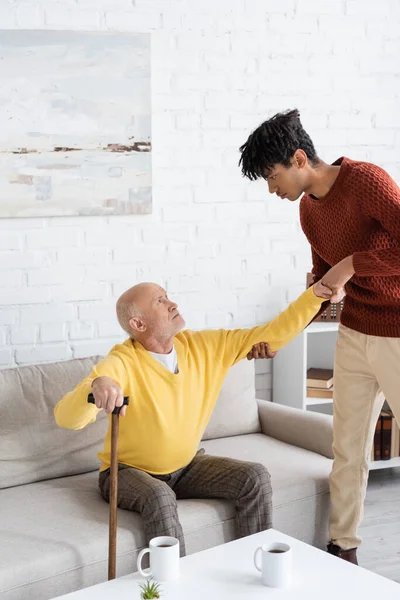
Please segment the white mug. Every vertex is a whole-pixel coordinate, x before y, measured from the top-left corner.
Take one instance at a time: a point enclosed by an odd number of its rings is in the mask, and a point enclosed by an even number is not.
[[[264,545],[256,549],[254,556],[254,564],[257,570],[262,573],[262,581],[264,585],[276,588],[288,587],[290,585],[292,576],[292,550],[288,544],[277,542]],[[261,552],[261,567],[258,563],[258,557]]]
[[[138,570],[143,577],[152,577],[157,581],[164,582],[173,580],[179,578],[179,559],[180,555],[179,540],[176,538],[168,536],[160,536],[150,540],[149,547],[144,549],[138,554],[137,565]],[[150,568],[145,570],[141,567],[143,557],[147,552],[150,556]]]

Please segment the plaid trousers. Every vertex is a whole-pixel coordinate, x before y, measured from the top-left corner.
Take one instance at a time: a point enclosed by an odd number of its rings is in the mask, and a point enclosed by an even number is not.
[[[201,449],[187,466],[173,473],[165,475],[155,475],[124,465],[119,465],[118,482],[118,506],[123,509],[137,512],[142,516],[147,543],[155,536],[174,536],[180,541],[181,556],[185,556],[185,544],[182,527],[179,521],[177,510],[177,499],[210,498],[225,499],[234,502],[236,510],[235,524],[237,537],[244,537],[272,527],[272,492],[270,476],[266,468],[261,464],[208,455]],[[108,502],[110,473],[108,469],[99,474],[99,485],[102,497]]]

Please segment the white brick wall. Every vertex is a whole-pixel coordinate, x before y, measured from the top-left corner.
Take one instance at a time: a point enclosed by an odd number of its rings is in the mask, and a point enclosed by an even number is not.
[[[265,184],[244,182],[237,167],[238,148],[253,127],[276,111],[297,106],[323,158],[328,161],[343,155],[376,161],[400,181],[400,119],[398,110],[400,90],[400,38],[398,32],[400,3],[395,0],[288,0],[81,0],[16,0],[0,3],[0,27],[142,31],[153,31],[152,54],[153,160],[154,212],[151,216],[0,220],[0,366],[64,359],[105,352],[123,337],[115,323],[114,301],[120,292],[137,281],[151,279],[165,283],[181,305],[190,327],[245,326],[271,318],[302,290],[310,253],[298,225],[297,207],[269,197]],[[261,397],[268,398],[271,385],[270,362],[258,361],[257,388]]]

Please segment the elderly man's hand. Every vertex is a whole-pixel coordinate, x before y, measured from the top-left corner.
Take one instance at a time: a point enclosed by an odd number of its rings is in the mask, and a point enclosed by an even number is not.
[[[330,302],[338,302],[337,297],[338,293],[352,277],[355,272],[353,262],[353,257],[349,256],[338,263],[327,272],[321,280],[323,285],[331,289],[333,293],[333,296]]]
[[[313,284],[313,288],[314,294],[318,297],[323,298],[330,301],[333,295],[333,293],[331,289],[323,284],[321,280]]]
[[[340,288],[336,290],[333,290],[326,285],[321,280],[313,285],[313,289],[316,296],[319,297],[324,298],[330,302],[331,304],[335,304],[340,302],[345,296],[345,292],[343,288]]]
[[[277,352],[272,352],[269,347],[268,343],[263,342],[254,345],[250,351],[247,355],[247,359],[249,360],[261,358],[264,359],[270,359],[276,356]]]
[[[110,377],[102,376],[95,379],[92,383],[92,391],[95,401],[96,407],[100,409],[104,409],[106,413],[111,414],[115,407],[122,407],[120,413],[121,416],[125,416],[127,405],[123,405],[124,397],[123,391]]]

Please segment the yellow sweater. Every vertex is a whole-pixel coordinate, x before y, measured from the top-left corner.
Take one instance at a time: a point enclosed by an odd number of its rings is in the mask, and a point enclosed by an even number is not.
[[[265,341],[269,343],[271,350],[278,350],[287,344],[303,330],[320,309],[323,299],[317,298],[311,287],[276,318],[266,324],[249,329],[192,331],[186,330],[178,334],[174,339],[178,360],[179,374],[173,374],[148,353],[140,343],[129,339],[113,348],[107,357],[94,367],[90,375],[55,406],[55,418],[58,426],[78,430],[94,422],[99,411],[96,406],[87,403],[92,381],[98,376],[109,376],[121,387],[130,400],[126,416],[120,419],[119,462],[154,474],[170,473],[187,465],[195,455],[212,412],[226,374],[236,362],[246,357],[253,344]],[[104,450],[98,454],[102,471],[110,466],[111,429],[110,426],[105,438]]]

